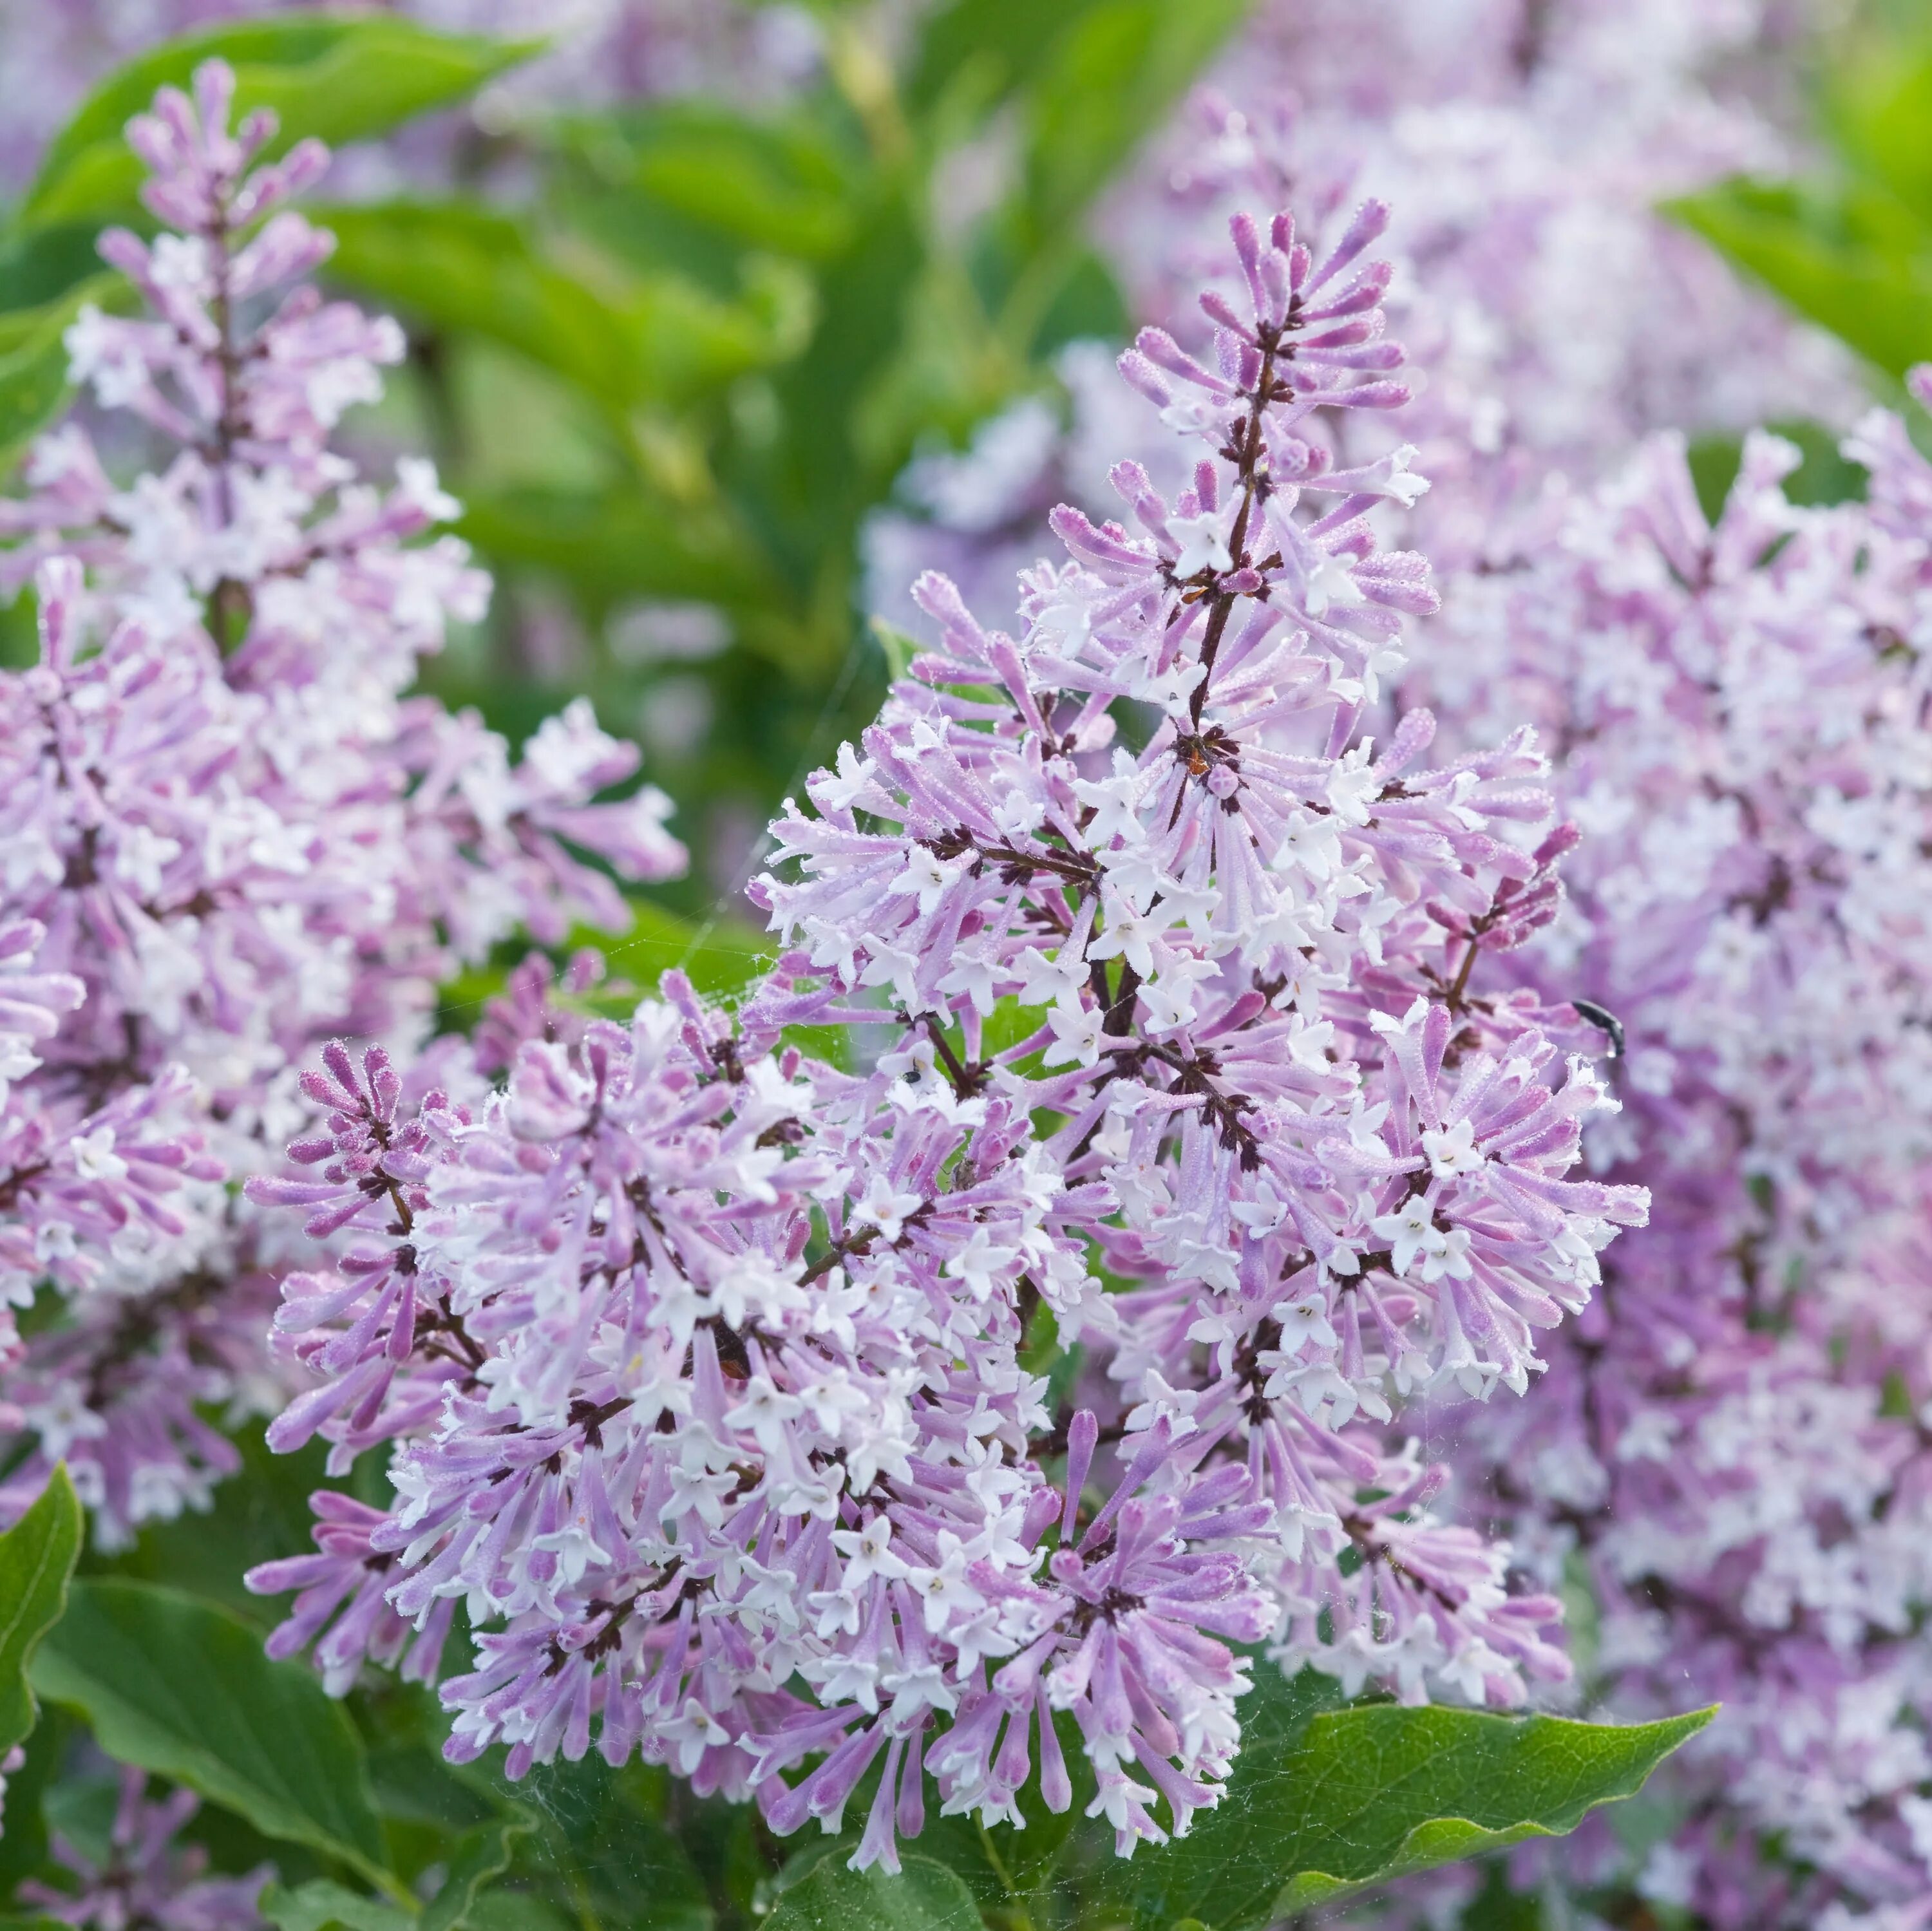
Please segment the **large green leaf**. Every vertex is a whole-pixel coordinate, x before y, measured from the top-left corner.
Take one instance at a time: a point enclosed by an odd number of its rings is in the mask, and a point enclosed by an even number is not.
[[[62,412],[71,394],[65,333],[88,303],[105,307],[125,307],[132,292],[118,274],[104,271],[95,274],[60,296],[35,307],[0,313],[0,463],[10,459]]]
[[[1027,192],[1031,217],[1040,236],[1057,235],[1078,214],[1143,138],[1163,124],[1169,108],[1245,12],[1246,0],[1192,0],[1183,7],[1166,0],[1100,0],[1088,7],[1052,48],[1040,72],[1027,87]]]
[[[951,0],[932,10],[923,22],[907,84],[908,101],[916,109],[929,109],[947,92],[966,86],[986,107],[997,105],[1041,70],[1054,40],[1092,10],[1097,0],[1064,0],[1056,6],[1042,6],[1036,0]]]
[[[1818,422],[1798,419],[1778,421],[1766,427],[1796,445],[1802,454],[1800,466],[1782,481],[1783,492],[1790,502],[1805,506],[1828,505],[1864,499],[1869,478],[1866,470],[1842,454],[1840,433]],[[1687,460],[1700,505],[1710,522],[1717,522],[1742,465],[1742,441],[1737,437],[1714,433],[1693,439],[1686,449]]]
[[[636,259],[715,274],[722,243],[733,256],[746,247],[818,260],[840,253],[852,238],[856,177],[850,157],[808,117],[754,121],[718,103],[686,100],[565,123],[555,133],[559,157],[567,164],[566,179],[600,236]]]
[[[781,593],[757,553],[724,511],[685,511],[633,489],[580,491],[532,486],[469,494],[458,528],[461,534],[491,557],[538,566],[566,578],[593,600],[608,602],[628,597],[696,599],[728,605]]]
[[[20,1742],[34,1728],[36,1710],[26,1675],[38,1646],[60,1619],[67,1605],[68,1585],[84,1537],[84,1516],[64,1465],[56,1466],[42,1493],[11,1530],[0,1536],[0,1755]]]
[[[677,1828],[668,1827],[663,1812],[668,1781],[664,1774],[634,1764],[614,1771],[593,1752],[577,1763],[557,1762],[538,1768],[514,1786],[492,1775],[498,1802],[524,1802],[537,1829],[517,1843],[509,1875],[513,1883],[482,1892],[471,1909],[470,1922],[476,1931],[493,1931],[492,1917],[513,1903],[524,1912],[538,1897],[562,1905],[579,1921],[612,1927],[649,1927],[650,1931],[713,1931],[714,1909],[694,1862],[703,1840],[718,1826],[742,1819],[742,1813],[722,1803],[688,1802]]]
[[[470,1923],[478,1901],[492,1882],[510,1868],[515,1840],[529,1835],[536,1828],[535,1818],[520,1807],[515,1811],[476,1828],[460,1840],[452,1854],[445,1882],[422,1913],[418,1931],[457,1931]]]
[[[1849,43],[1843,57],[1827,77],[1825,94],[1828,122],[1842,154],[1858,169],[1883,183],[1928,223],[1932,223],[1932,36],[1904,46],[1882,35]]]
[[[260,1906],[262,1915],[280,1931],[326,1931],[329,1926],[344,1927],[344,1931],[409,1931],[416,1921],[412,1913],[398,1905],[358,1893],[332,1879],[316,1879],[293,1888],[272,1883],[263,1892]]]
[[[902,1874],[891,1878],[875,1867],[862,1873],[848,1870],[843,1850],[827,1852],[803,1878],[783,1892],[775,1909],[764,1921],[768,1931],[979,1931],[982,1921],[973,1895],[960,1877],[945,1865],[917,1855],[903,1855]]]
[[[742,991],[762,964],[770,964],[776,949],[772,940],[734,916],[721,916],[700,925],[680,917],[650,900],[634,895],[628,899],[634,919],[628,933],[608,935],[580,925],[556,950],[566,956],[583,946],[594,946],[604,955],[614,981],[630,989],[615,993],[596,989],[574,1003],[620,1020],[627,1019],[637,1000],[636,988],[655,987],[665,970],[682,970],[701,994],[723,999]],[[466,1028],[476,1022],[484,1002],[502,992],[508,968],[494,962],[467,969],[440,988],[439,1007],[442,1026]]]
[[[1852,186],[1836,191],[1737,179],[1665,204],[1665,211],[1696,231],[1802,314],[1831,331],[1881,368],[1896,376],[1932,354],[1932,229],[1918,223],[1908,208],[1882,190]]]
[[[720,301],[682,275],[639,275],[580,248],[570,267],[549,257],[520,221],[461,200],[319,207],[312,214],[338,238],[331,272],[442,331],[475,332],[518,350],[610,407],[622,410],[722,382],[788,353],[802,339],[804,313],[792,295],[768,280],[741,302]]]
[[[1517,1718],[1453,1708],[1372,1705],[1322,1709],[1333,1690],[1305,1678],[1292,1684],[1265,1676],[1243,1706],[1243,1750],[1225,1798],[1186,1837],[1120,1867],[1112,1885],[1136,1924],[1152,1931],[1191,1918],[1220,1931],[1263,1925],[1352,1890],[1539,1837],[1568,1833],[1596,1806],[1633,1795],[1663,1759],[1711,1720],[1710,1709],[1659,1723],[1624,1727],[1588,1724],[1543,1716]]]
[[[40,308],[102,271],[102,265],[97,248],[98,228],[92,223],[82,222],[26,229],[0,235],[0,310],[6,313]]]
[[[536,52],[538,42],[510,43],[439,32],[388,13],[297,13],[226,25],[175,40],[149,50],[103,80],[50,146],[21,207],[21,219],[32,223],[107,218],[133,211],[143,168],[125,145],[124,127],[165,82],[184,86],[202,61],[219,55],[236,71],[238,112],[266,106],[280,116],[277,150],[310,136],[335,144],[376,136],[419,112],[462,99],[493,76]]]
[[[330,271],[436,328],[471,329],[513,347],[606,401],[626,403],[634,398],[639,382],[633,340],[616,308],[584,280],[544,261],[524,226],[515,218],[466,202],[396,200],[382,203],[317,208],[311,212],[338,239]]]
[[[34,1660],[30,1680],[40,1696],[80,1711],[108,1755],[184,1784],[244,1818],[267,1836],[300,1843],[336,1859],[393,1894],[398,1882],[387,1869],[380,1828],[369,1796],[363,1747],[350,1720],[306,1668],[266,1657],[257,1630],[223,1609],[172,1589],[115,1579],[76,1582],[68,1613]]]

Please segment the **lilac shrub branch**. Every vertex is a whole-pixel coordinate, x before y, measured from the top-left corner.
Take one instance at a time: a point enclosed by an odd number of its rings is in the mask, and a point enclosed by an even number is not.
[[[1010,1819],[1036,1765],[1046,1804],[1064,1810],[1076,1789],[1053,1718],[1068,1715],[1122,1855],[1216,1802],[1239,1746],[1247,1645],[1418,1701],[1439,1692],[1509,1708],[1568,1671],[1552,1597],[1511,1590],[1509,1550],[1435,1513],[1444,1473],[1387,1428],[1416,1390],[1526,1391],[1545,1336],[1589,1303],[1604,1243],[1646,1213],[1642,1191],[1574,1177],[1582,1123],[1614,1105],[1582,1051],[1602,1039],[1577,1013],[1478,969],[1555,916],[1565,851],[1530,734],[1439,767],[1423,764],[1432,721],[1412,712],[1379,747],[1360,728],[1409,616],[1435,607],[1423,559],[1378,546],[1372,513],[1420,487],[1403,457],[1337,469],[1319,426],[1406,400],[1378,304],[1389,270],[1365,258],[1387,217],[1372,202],[1320,257],[1280,218],[1232,226],[1240,305],[1210,292],[1208,360],[1145,331],[1121,368],[1198,460],[1172,502],[1131,463],[1114,473],[1133,526],[1055,512],[1066,559],[1026,572],[1016,634],[983,630],[943,577],[916,589],[937,634],[868,730],[776,822],[774,869],[754,886],[780,953],[734,1012],[708,1006],[676,973],[622,1025],[544,1002],[538,974],[495,1005],[471,1063],[453,1049],[406,1073],[382,1048],[332,1045],[302,1085],[318,1122],[250,1198],[298,1211],[332,1260],[287,1277],[276,1330],[308,1383],[270,1429],[278,1450],[322,1438],[337,1470],[386,1453],[392,1505],[319,1496],[316,1550],[253,1571],[252,1588],[296,1594],[274,1652],[309,1651],[338,1692],[372,1660],[440,1686],[458,1761],[502,1744],[512,1777],[558,1756],[667,1763],[700,1792],[755,1801],[779,1834],[865,1811],[854,1864],[892,1868],[932,1810]],[[833,1027],[850,1042],[841,1063],[807,1055],[799,1029]],[[459,1602],[471,1654],[445,1666]]]

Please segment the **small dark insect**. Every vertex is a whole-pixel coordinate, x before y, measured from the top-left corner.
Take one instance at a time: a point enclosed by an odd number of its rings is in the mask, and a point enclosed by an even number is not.
[[[1573,997],[1569,1003],[1582,1018],[1606,1033],[1610,1042],[1611,1057],[1621,1060],[1625,1051],[1624,1030],[1622,1022],[1606,1009],[1590,1000]]]

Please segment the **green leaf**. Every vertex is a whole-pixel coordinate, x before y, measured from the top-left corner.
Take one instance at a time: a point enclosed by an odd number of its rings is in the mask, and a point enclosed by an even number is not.
[[[186,1785],[245,1819],[266,1836],[298,1843],[337,1858],[380,1888],[394,1889],[368,1789],[362,1745],[348,1717],[306,1668],[266,1657],[257,1630],[226,1611],[174,1590],[125,1580],[76,1582],[68,1613],[34,1660],[30,1679],[41,1696],[80,1711],[107,1754]]]
[[[50,1851],[46,1807],[68,1765],[78,1726],[64,1711],[52,1708],[44,1711],[22,1746],[26,1761],[20,1769],[7,1777],[5,1828],[0,1831],[0,1897],[10,1897],[22,1879],[40,1876]]]
[[[0,1755],[22,1741],[34,1727],[35,1706],[26,1675],[38,1648],[61,1618],[67,1606],[68,1585],[84,1539],[85,1519],[64,1465],[56,1466],[41,1495],[13,1528],[0,1537]]]
[[[718,1801],[687,1803],[675,1832],[663,1820],[664,1801],[670,1782],[666,1773],[634,1764],[614,1771],[593,1753],[580,1761],[539,1766],[514,1788],[494,1777],[499,1801],[512,1801],[511,1789],[526,1798],[539,1828],[516,1846],[512,1876],[527,1891],[499,1886],[479,1897],[472,1917],[472,1931],[492,1931],[491,1918],[513,1903],[527,1920],[532,1906],[544,1899],[565,1907],[575,1921],[612,1927],[650,1927],[650,1931],[712,1931],[716,1915],[694,1864],[706,1838],[717,1828],[733,1828],[744,1813]]]
[[[732,917],[718,918],[699,927],[650,901],[634,896],[630,901],[635,922],[628,934],[592,940],[601,946],[614,971],[634,979],[654,984],[666,969],[682,970],[699,991],[714,997],[741,991],[775,953],[773,939]]]
[[[911,301],[926,261],[920,219],[902,182],[869,208],[849,249],[826,266],[819,285],[820,323],[807,349],[773,377],[779,435],[770,447],[748,447],[740,453],[736,487],[754,510],[770,549],[801,580],[815,568],[822,575],[812,589],[836,615],[820,647],[832,663],[849,644],[852,627],[849,576],[856,528],[868,508],[884,495],[910,448],[860,451],[856,429],[866,394],[887,370],[906,340]]]
[[[0,314],[0,463],[8,460],[64,409],[70,394],[65,332],[86,303],[110,307],[124,305],[130,292],[122,277],[113,272],[101,272],[41,306]]]
[[[1152,1931],[1190,1916],[1221,1931],[1264,1925],[1354,1889],[1538,1837],[1568,1833],[1597,1805],[1634,1795],[1662,1759],[1710,1721],[1714,1710],[1629,1728],[1594,1725],[1541,1716],[1520,1718],[1445,1708],[1370,1705],[1323,1710],[1334,1690],[1304,1675],[1292,1684],[1264,1677],[1243,1705],[1244,1746],[1226,1797],[1186,1837],[1133,1860],[1115,1881],[1136,1924]]]
[[[98,229],[91,223],[74,223],[27,229],[0,236],[0,312],[38,309],[102,271],[102,265],[97,248]]]
[[[618,1020],[626,1019],[636,1003],[636,987],[654,988],[666,970],[682,970],[700,993],[712,998],[726,997],[742,990],[775,954],[772,940],[733,917],[719,917],[700,926],[639,895],[630,897],[634,924],[627,933],[611,935],[579,925],[554,951],[566,957],[582,946],[594,946],[604,954],[614,979],[627,989],[610,994],[596,989],[569,1003],[590,1007]],[[474,1021],[483,1002],[500,994],[507,979],[508,967],[493,963],[467,970],[441,987],[439,1003],[442,1024],[464,1027]]]
[[[237,76],[236,113],[265,106],[277,112],[280,123],[271,153],[312,136],[334,145],[379,136],[416,114],[463,99],[496,74],[530,56],[541,44],[441,33],[388,13],[338,14],[316,13],[232,23],[170,41],[126,64],[100,83],[51,145],[20,209],[28,224],[109,217],[134,211],[143,166],[125,146],[124,127],[164,83],[184,86],[202,61],[218,55],[229,60]]]
[[[929,111],[947,91],[960,85],[962,73],[977,78],[974,91],[989,107],[1007,96],[1042,61],[1054,38],[1089,9],[1094,0],[1066,0],[1054,7],[1039,5],[1036,0],[951,0],[932,10],[923,22],[905,89],[908,105],[916,110]]]
[[[416,1921],[412,1914],[398,1906],[352,1890],[334,1880],[316,1879],[292,1888],[271,1883],[259,1902],[261,1914],[281,1931],[323,1931],[328,1926],[341,1926],[347,1931],[408,1931]]]
[[[494,1820],[466,1834],[455,1846],[444,1884],[422,1912],[418,1931],[455,1931],[468,1923],[480,1894],[511,1866],[515,1840],[530,1834],[536,1827],[534,1819],[519,1807],[514,1813]]]
[[[1932,229],[1920,226],[1906,208],[1882,190],[1853,186],[1831,192],[1795,184],[1733,179],[1698,194],[1665,202],[1663,211],[1700,235],[1801,313],[1831,331],[1881,368],[1895,376],[1932,353]]]
[[[524,228],[514,217],[460,201],[436,202],[400,199],[375,205],[330,206],[312,212],[338,238],[330,271],[438,328],[476,331],[511,346],[606,401],[628,401],[638,385],[632,343],[617,311],[584,280],[544,262]]]
[[[1774,433],[1794,443],[1802,454],[1802,464],[1784,480],[1784,492],[1789,501],[1799,505],[1826,505],[1864,499],[1868,481],[1868,472],[1841,454],[1838,435],[1820,423],[1792,419],[1767,425]],[[1700,505],[1708,520],[1715,523],[1741,466],[1742,443],[1737,437],[1712,434],[1694,439],[1687,447],[1687,460]]]
[[[888,677],[894,683],[906,676],[914,658],[921,649],[917,640],[880,615],[874,615],[870,620],[869,629],[885,658]]]
[[[719,104],[678,100],[613,115],[565,122],[555,137],[574,203],[584,208],[598,235],[634,259],[669,266],[710,268],[715,274],[722,243],[732,255],[746,247],[814,260],[838,254],[850,242],[856,184],[849,160],[824,132],[802,115],[778,121],[752,121]]]
[[[776,1909],[764,1921],[767,1931],[979,1931],[982,1921],[972,1894],[959,1876],[946,1866],[918,1855],[905,1855],[901,1875],[890,1877],[875,1867],[862,1873],[846,1869],[842,1846],[821,1858],[804,1877],[782,1894]]]
[[[1041,237],[1059,234],[1079,214],[1148,133],[1164,124],[1167,110],[1246,12],[1246,0],[1195,0],[1180,7],[1167,0],[1101,0],[1088,8],[1052,49],[1041,70],[1026,87],[1027,199],[1035,231]]]
[[[1826,119],[1840,151],[1854,166],[1882,182],[1928,223],[1932,223],[1932,38],[1922,37],[1915,46],[1880,34],[1850,43],[1826,81]]]
[[[550,259],[518,220],[465,202],[397,200],[380,204],[332,205],[310,211],[338,238],[330,272],[443,331],[478,333],[517,350],[617,411],[725,381],[778,358],[802,340],[803,317],[788,288],[760,284],[744,301],[722,301],[681,275],[640,275],[579,247],[572,267]]]
[[[461,535],[493,558],[536,565],[564,577],[600,602],[634,597],[701,600],[731,606],[750,599],[780,594],[754,550],[722,510],[686,510],[630,489],[586,491],[526,486],[469,495],[458,528]]]

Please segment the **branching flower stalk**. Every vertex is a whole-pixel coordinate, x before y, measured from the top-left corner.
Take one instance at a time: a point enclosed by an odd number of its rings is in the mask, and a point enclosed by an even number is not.
[[[251,1586],[296,1594],[275,1653],[308,1650],[338,1691],[373,1660],[440,1686],[459,1761],[503,1744],[513,1777],[557,1756],[668,1763],[698,1792],[754,1801],[781,1834],[863,1809],[855,1865],[892,1867],[932,1810],[1010,1819],[1036,1765],[1042,1801],[1107,1818],[1124,1855],[1216,1802],[1239,1747],[1247,1644],[1418,1700],[1438,1691],[1508,1706],[1567,1670],[1552,1597],[1510,1591],[1509,1550],[1431,1513],[1444,1473],[1383,1428],[1415,1390],[1527,1390],[1543,1333],[1588,1305],[1604,1243],[1645,1213],[1642,1192],[1574,1177],[1582,1122],[1612,1103],[1582,1054],[1602,1036],[1574,1011],[1476,970],[1553,916],[1570,827],[1554,825],[1532,739],[1428,769],[1429,716],[1408,714],[1379,748],[1360,730],[1408,614],[1434,607],[1423,559],[1378,547],[1370,513],[1418,487],[1407,454],[1338,469],[1322,426],[1406,399],[1378,304],[1389,270],[1365,259],[1387,216],[1371,203],[1319,259],[1282,217],[1233,223],[1235,299],[1210,289],[1211,361],[1148,330],[1121,367],[1198,460],[1171,503],[1132,463],[1114,472],[1138,532],[1063,508],[1052,520],[1068,557],[1025,573],[1016,634],[983,630],[943,577],[916,589],[937,635],[868,730],[777,821],[775,869],[754,886],[779,955],[734,1012],[707,1006],[676,973],[622,1026],[550,1001],[533,967],[492,1007],[469,1064],[452,1050],[407,1074],[381,1048],[331,1045],[302,1087],[320,1117],[250,1198],[298,1210],[333,1262],[287,1278],[277,1330],[309,1381],[270,1429],[280,1450],[324,1437],[337,1469],[386,1453],[394,1504],[318,1495],[317,1549],[255,1570]],[[459,1602],[471,1654],[445,1668]],[[848,1042],[836,1060],[805,1049],[829,1027]]]

